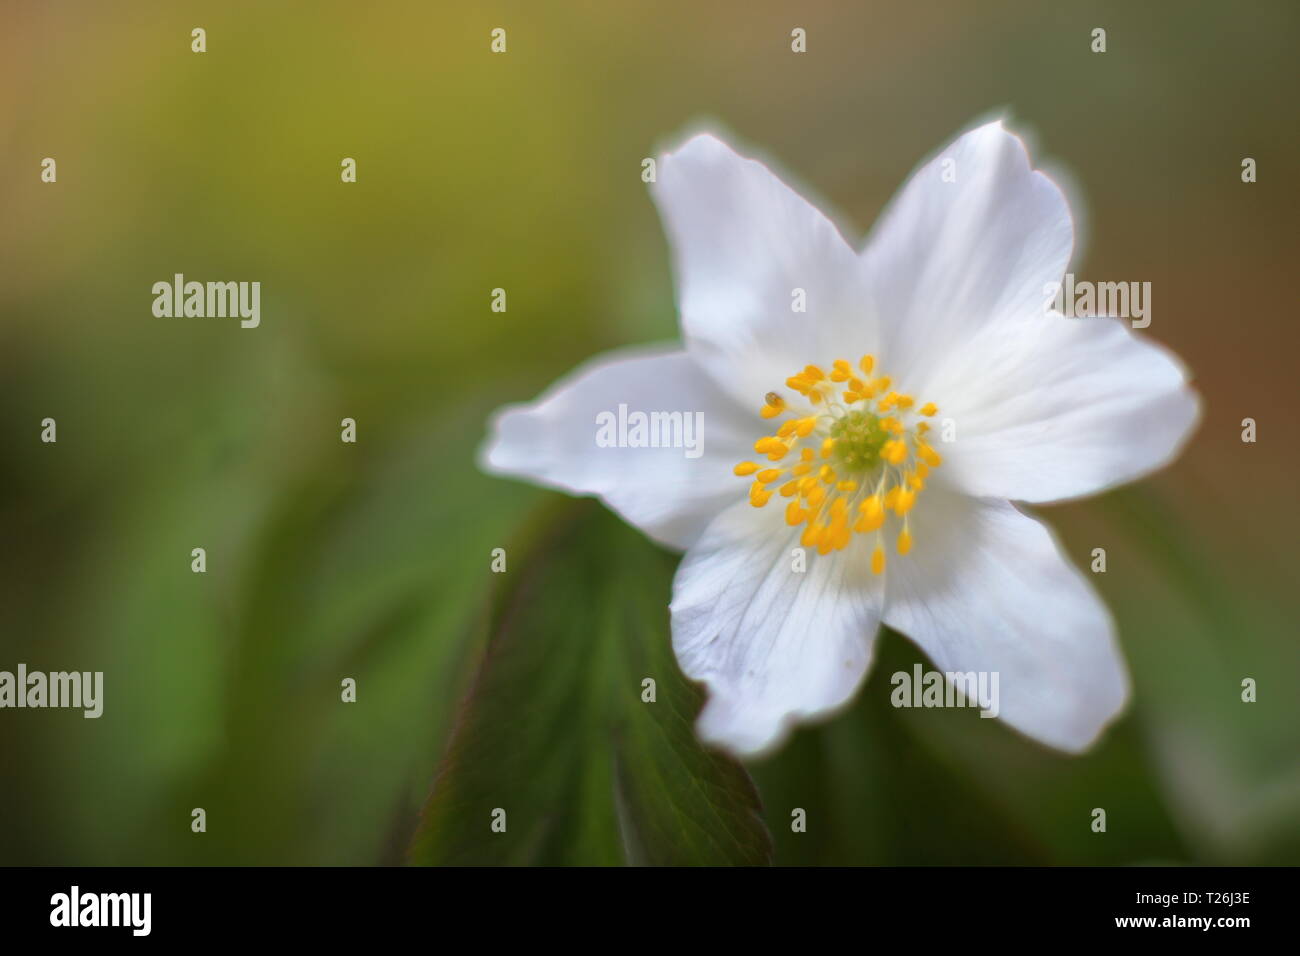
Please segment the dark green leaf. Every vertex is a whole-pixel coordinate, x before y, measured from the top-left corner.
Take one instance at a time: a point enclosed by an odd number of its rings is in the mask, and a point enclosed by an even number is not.
[[[680,675],[670,649],[667,606],[674,561],[594,503],[567,504],[546,519],[523,550],[513,550],[490,624],[484,660],[436,779],[414,847],[413,860],[421,864],[760,864],[770,860],[770,843],[754,787],[740,764],[701,747],[691,727],[703,696]],[[643,702],[643,680],[655,680],[656,701]],[[505,811],[506,832],[493,832],[493,813]]]

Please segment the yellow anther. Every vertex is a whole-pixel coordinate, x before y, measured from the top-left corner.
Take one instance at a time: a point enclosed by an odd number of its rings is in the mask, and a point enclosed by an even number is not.
[[[767,469],[758,473],[757,480],[759,483],[766,484],[777,480],[784,473],[784,469]]]
[[[865,375],[869,376],[873,370],[875,361],[873,356],[869,354],[862,356],[859,362],[859,367]]]
[[[924,422],[917,423],[916,432],[918,436],[926,434],[930,429],[929,423]]]
[[[900,556],[908,554],[911,549],[912,541],[912,537],[909,530],[905,528],[899,533],[897,540],[897,550]]]
[[[743,462],[737,464],[733,470],[734,474],[738,476],[747,476],[754,473],[759,469],[759,465],[753,462]]]
[[[802,393],[806,393],[811,384],[803,375],[796,375],[788,378],[786,381],[787,386]]]
[[[813,507],[819,507],[824,502],[826,495],[826,491],[823,486],[818,485],[804,494],[809,504]]]
[[[801,536],[800,542],[803,547],[810,547],[815,546],[819,537],[820,533],[819,527],[810,522],[803,532]]]
[[[897,515],[902,516],[908,513],[914,504],[916,492],[913,490],[899,486],[896,490],[897,492],[893,505],[893,509]]]
[[[783,411],[783,407],[768,405],[764,405],[760,410],[761,417],[765,419],[770,419],[780,415]]]
[[[937,414],[938,410],[937,406],[932,401],[922,406],[919,410],[920,415],[929,417]]]
[[[834,546],[837,550],[841,550],[849,545],[851,538],[851,531],[847,524],[843,524],[839,528],[834,542]]]
[[[808,515],[802,508],[797,500],[793,500],[787,505],[786,514],[786,521],[789,526],[796,526],[803,522]]]
[[[797,433],[801,438],[810,436],[815,427],[818,420],[813,416],[797,421],[796,426]]]
[[[805,367],[803,374],[806,378],[814,382],[823,381],[826,377],[825,373],[817,366],[813,365],[809,365]]]
[[[819,471],[819,476],[822,480],[824,482],[828,484],[834,481],[836,477],[836,474],[833,468],[828,464],[823,464]]]
[[[888,390],[893,380],[888,376],[881,376],[872,383],[874,388],[878,391]]]
[[[817,478],[813,475],[808,475],[800,480],[800,491],[802,495],[806,497],[810,495],[818,486]]]
[[[816,405],[821,403],[823,396],[819,391],[808,391],[807,396],[811,404]]]
[[[922,443],[918,443],[918,454],[922,461],[931,467],[938,467],[942,462],[942,457],[928,445]]]
[[[750,503],[755,507],[763,507],[771,498],[772,492],[764,489],[761,484],[756,483],[751,487],[750,496]]]
[[[756,441],[753,447],[755,452],[762,454],[768,454],[776,448],[785,448],[785,444],[775,437],[771,436],[766,436]]]
[[[797,420],[790,420],[783,423],[777,431],[777,437],[782,438],[788,438],[790,434],[796,430],[799,424]]]
[[[797,493],[799,485],[799,480],[795,478],[782,485],[779,490],[779,494],[783,497],[789,498]]]
[[[829,377],[834,382],[845,382],[852,374],[852,369],[848,362],[842,359],[836,359],[833,364],[832,370]]]
[[[821,449],[821,458],[829,458],[833,451],[835,443],[835,439],[828,437],[822,442]]]
[[[791,471],[792,475],[797,476],[801,476],[809,474],[812,470],[812,465],[806,463],[802,463],[793,467]]]
[[[912,407],[914,400],[911,396],[904,394],[896,396],[895,402],[898,408],[905,410]]]
[[[838,483],[836,487],[840,492],[851,493],[857,490],[859,484],[855,481],[847,480]]]
[[[845,518],[848,506],[848,499],[841,497],[837,497],[832,501],[830,509],[833,518],[837,519]]]
[[[815,452],[810,448],[806,448],[806,447],[801,450],[801,460],[805,462],[811,462],[814,458]]]
[[[892,439],[885,443],[882,449],[882,456],[889,464],[898,465],[902,463],[907,457],[907,448],[903,441]]]
[[[857,524],[853,526],[853,530],[862,532],[875,531],[885,522],[885,509],[880,503],[880,495],[873,495],[857,507],[862,514]]]
[[[840,516],[834,518],[819,542],[819,553],[827,553],[831,550],[837,550],[847,544],[850,533],[844,518]]]
[[[872,556],[872,572],[877,575],[883,574],[885,567],[885,554],[883,548],[877,544]]]

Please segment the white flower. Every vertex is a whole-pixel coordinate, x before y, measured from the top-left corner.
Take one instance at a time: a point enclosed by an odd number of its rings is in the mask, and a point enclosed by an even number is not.
[[[660,160],[655,195],[674,254],[684,347],[632,350],[597,358],[558,383],[534,403],[499,412],[484,457],[485,469],[596,497],[655,540],[686,552],[675,578],[671,610],[674,649],[684,673],[709,687],[698,730],[702,738],[744,756],[770,750],[795,725],[845,705],[865,677],[881,622],[912,638],[941,672],[998,672],[1001,717],[1024,734],[1062,750],[1082,751],[1123,707],[1129,687],[1108,611],[1044,526],[1011,503],[1074,499],[1134,479],[1171,461],[1198,419],[1198,401],[1176,359],[1113,318],[1070,319],[1045,313],[1046,286],[1061,280],[1073,248],[1072,220],[1062,191],[1030,164],[1021,141],[994,122],[967,133],[916,172],[882,217],[861,254],[855,252],[827,218],[756,160],[742,158],[712,135],[698,135]],[[634,411],[704,412],[703,455],[691,459],[679,448],[598,446],[597,417],[621,406]],[[943,441],[944,422],[956,428],[955,440]],[[807,550],[805,572],[791,553]],[[795,311],[801,289],[807,311]]]

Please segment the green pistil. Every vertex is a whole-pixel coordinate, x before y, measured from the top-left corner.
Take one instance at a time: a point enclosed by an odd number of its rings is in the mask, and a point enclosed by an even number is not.
[[[829,433],[835,441],[833,454],[838,463],[836,470],[844,473],[859,474],[873,470],[880,464],[882,448],[891,436],[883,428],[879,417],[868,412],[850,411],[833,424]]]

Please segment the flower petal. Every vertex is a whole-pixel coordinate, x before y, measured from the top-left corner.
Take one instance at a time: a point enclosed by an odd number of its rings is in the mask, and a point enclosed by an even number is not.
[[[751,456],[756,416],[746,416],[684,352],[642,348],[610,353],[593,359],[556,383],[533,404],[508,406],[494,415],[490,437],[481,455],[483,469],[489,472],[527,479],[574,494],[598,496],[620,516],[662,544],[681,549],[688,547],[717,513],[746,494],[747,484],[731,472],[736,463]],[[684,447],[601,447],[597,442],[599,416],[606,412],[617,418],[621,404],[628,413],[677,412],[682,413],[681,441],[699,439],[699,456]],[[703,415],[701,432],[691,431],[697,413]]]
[[[906,558],[890,557],[884,623],[912,638],[941,672],[995,671],[999,676],[999,716],[1025,735],[1065,751],[1078,752],[1088,747],[1125,704],[1129,685],[1108,612],[1082,573],[1067,561],[1046,527],[1005,501],[969,499],[937,489],[926,489],[911,516],[915,547]]]
[[[743,158],[715,137],[701,133],[661,159],[653,196],[660,210],[673,252],[682,328],[689,349],[742,401],[753,403],[805,365],[827,363],[838,357],[857,359],[843,350],[869,350],[876,338],[866,319],[862,277],[855,253],[828,218],[757,160]],[[806,312],[795,311],[797,290],[804,290]]]
[[[878,221],[863,252],[862,263],[884,334],[882,366],[911,393],[925,392],[925,368],[935,351],[959,349],[984,326],[1010,316],[1042,312],[1044,284],[1061,280],[1073,247],[1073,226],[1065,196],[1052,180],[1031,168],[1023,142],[994,121],[965,134],[917,170]]]
[[[753,756],[779,745],[793,724],[824,715],[850,700],[869,665],[880,613],[881,583],[869,570],[869,553],[861,538],[844,551],[825,556],[808,551],[805,572],[796,571],[792,552],[799,547],[799,529],[786,527],[778,508],[755,509],[743,501],[720,514],[686,555],[676,574],[671,610],[674,648],[684,674],[708,685],[709,698],[697,724],[700,738],[740,755]]]
[[[1110,318],[1073,318],[1040,314],[1022,316],[988,327],[960,352],[950,353],[938,367],[927,397],[933,396],[954,426],[954,441],[936,446],[946,462],[936,475],[971,495],[1043,502],[1091,494],[1149,473],[1175,458],[1199,418],[1199,401],[1176,358],[1157,344],[1133,333],[1123,321]]]

